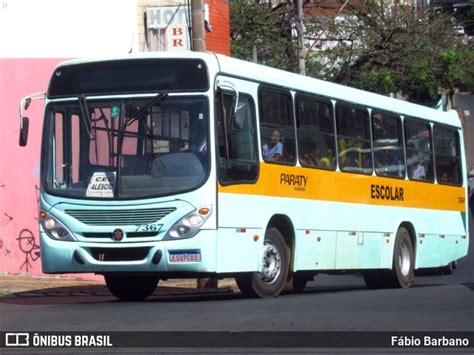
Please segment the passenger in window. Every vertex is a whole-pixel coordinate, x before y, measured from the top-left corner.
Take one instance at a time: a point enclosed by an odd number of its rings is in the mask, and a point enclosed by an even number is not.
[[[263,156],[265,161],[272,162],[278,162],[282,160],[283,152],[283,145],[280,141],[280,135],[279,131],[275,130],[272,133],[269,143],[264,145],[262,151]]]
[[[325,156],[321,156],[321,157],[319,160],[318,167],[324,168],[327,169],[332,169],[332,158],[330,158],[330,154],[329,153]]]
[[[392,152],[388,149],[384,149],[382,153],[375,156],[376,160],[376,166],[379,173],[386,175],[402,177],[402,165],[400,159],[396,156],[392,155]]]
[[[424,166],[422,165],[417,152],[413,152],[411,157],[410,160],[411,165],[410,178],[416,180],[426,180],[426,171]]]
[[[303,148],[300,154],[300,160],[303,166],[312,166],[322,168],[332,168],[332,162],[331,164],[332,159],[326,156],[319,154],[318,150],[314,142],[308,142]]]
[[[372,162],[370,154],[362,154],[361,159],[361,167],[364,172],[367,172],[372,170]]]
[[[301,150],[300,155],[300,160],[302,163],[302,165],[309,166],[317,166],[318,164],[316,145],[312,142],[307,142],[309,143],[304,144]]]
[[[321,162],[323,162],[326,166],[327,168],[332,169],[334,168],[334,159],[335,161],[333,150],[330,148],[328,148],[326,154],[321,158]]]
[[[443,172],[440,177],[439,180],[442,183],[452,183],[452,182],[447,172]]]

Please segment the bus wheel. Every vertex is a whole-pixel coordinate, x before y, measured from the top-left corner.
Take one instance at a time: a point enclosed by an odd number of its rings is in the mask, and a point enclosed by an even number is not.
[[[406,228],[402,227],[398,230],[395,240],[393,263],[392,269],[387,280],[389,287],[398,288],[406,288],[410,287],[414,280],[414,258],[413,245],[409,233]]]
[[[113,295],[118,298],[125,301],[142,301],[151,295],[155,290],[160,279],[155,275],[145,275],[123,274],[105,274],[104,278],[108,288]]]
[[[274,297],[278,296],[285,286],[289,268],[289,250],[279,230],[275,228],[267,229],[263,245],[262,256],[262,271],[241,275],[236,278],[236,282],[240,290],[245,296],[265,298]]]

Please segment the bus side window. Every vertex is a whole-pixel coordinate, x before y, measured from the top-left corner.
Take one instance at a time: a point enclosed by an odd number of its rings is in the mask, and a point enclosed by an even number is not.
[[[436,176],[438,183],[447,184],[461,185],[463,181],[462,176],[460,150],[459,134],[456,130],[436,124],[433,131],[436,168]]]
[[[266,162],[289,164],[294,164],[296,160],[296,145],[293,116],[292,99],[290,93],[283,91],[270,88],[262,88],[259,94],[259,98],[261,142],[261,146],[263,158]]]
[[[332,106],[331,102],[307,95],[296,94],[296,108],[299,158],[301,166],[334,170],[334,157],[335,145]]]
[[[373,139],[375,166],[376,175],[403,178],[405,175],[405,166],[403,152],[403,143],[401,125],[401,121],[399,117],[392,114],[385,113],[374,111],[372,115]]]
[[[341,171],[360,173],[369,175],[372,174],[372,157],[370,141],[369,119],[367,111],[365,110],[338,103],[336,106],[336,116],[339,156],[339,163]]]
[[[219,153],[219,177],[222,183],[236,183],[251,182],[255,181],[258,175],[258,160],[255,121],[255,111],[253,103],[250,96],[239,93],[239,98],[237,103],[234,102],[235,96],[223,92],[218,99],[216,107],[217,117],[216,123],[217,127]]]
[[[433,166],[433,154],[431,146],[431,129],[429,124],[410,118],[406,118],[404,124],[406,143],[406,149],[408,172],[408,176],[411,180],[432,181],[434,180]]]

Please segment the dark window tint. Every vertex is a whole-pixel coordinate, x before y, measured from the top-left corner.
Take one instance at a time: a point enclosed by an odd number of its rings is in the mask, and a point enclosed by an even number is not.
[[[366,110],[356,108],[346,105],[338,105],[336,107],[336,120],[337,124],[339,164],[341,170],[344,171],[368,174],[372,174],[372,157],[370,141],[369,116]]]
[[[460,151],[460,145],[458,132],[456,130],[441,126],[435,124],[434,129],[434,144],[435,152],[436,172],[437,182],[444,184],[451,184],[462,185],[462,175]]]
[[[205,91],[209,87],[207,69],[205,64],[202,60],[192,59],[135,59],[131,60],[112,61],[60,66],[53,74],[48,91],[48,97],[76,96],[84,94],[101,94],[168,91]]]
[[[408,177],[413,180],[433,181],[433,161],[431,141],[431,132],[430,125],[413,119],[407,118],[404,122],[405,131]]]
[[[298,147],[300,164],[305,167],[316,167],[324,169],[334,169],[335,140],[334,136],[333,113],[332,104],[327,101],[323,101],[313,97],[297,95],[296,100],[296,110],[298,129]]]
[[[270,89],[262,89],[259,96],[260,102],[260,119],[262,150],[263,157],[266,162],[294,164],[296,160],[296,153],[295,136],[292,111],[292,101],[291,96],[288,92],[283,92]]]
[[[222,183],[252,182],[256,180],[258,173],[258,155],[255,124],[255,110],[251,97],[239,94],[239,101],[235,104],[236,96],[229,93],[221,92],[218,96],[216,108],[217,118],[218,149],[219,159],[219,176]]]
[[[402,178],[405,174],[403,143],[401,121],[399,117],[385,113],[375,111],[372,115],[373,148],[374,150],[375,168],[376,174],[382,176],[398,177]]]

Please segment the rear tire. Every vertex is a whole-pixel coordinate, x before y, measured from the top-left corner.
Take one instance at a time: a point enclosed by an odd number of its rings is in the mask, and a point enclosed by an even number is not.
[[[388,286],[394,288],[406,288],[410,287],[414,280],[414,255],[413,244],[411,240],[410,235],[407,229],[402,226],[398,231],[395,240],[393,263],[390,277],[388,279]]]
[[[235,279],[240,290],[245,296],[250,297],[270,298],[278,296],[284,288],[287,279],[289,267],[289,250],[282,235],[278,229],[274,228],[269,228],[266,233],[262,253],[262,271],[239,275]]]
[[[143,301],[152,294],[155,290],[159,281],[159,277],[155,275],[150,275],[118,274],[106,274],[104,277],[107,286],[112,294],[116,297],[124,301]]]
[[[408,230],[401,226],[397,233],[395,240],[392,270],[387,271],[377,270],[368,271],[363,273],[364,280],[368,288],[372,289],[385,288],[406,288],[410,287],[414,280],[414,256],[413,245]]]

